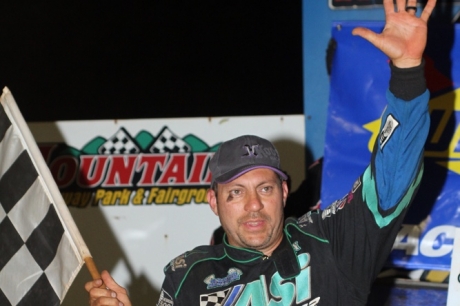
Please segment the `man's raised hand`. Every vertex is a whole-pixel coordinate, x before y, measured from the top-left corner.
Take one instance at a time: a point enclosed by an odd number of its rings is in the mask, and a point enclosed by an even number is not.
[[[370,42],[388,56],[396,67],[403,68],[413,67],[420,65],[425,48],[427,39],[427,22],[436,4],[436,0],[428,0],[419,18],[416,13],[417,0],[406,0],[396,0],[396,5],[391,0],[384,0],[384,7],[386,19],[385,26],[382,33],[378,34],[368,29],[361,27],[355,28],[352,33],[362,37]]]

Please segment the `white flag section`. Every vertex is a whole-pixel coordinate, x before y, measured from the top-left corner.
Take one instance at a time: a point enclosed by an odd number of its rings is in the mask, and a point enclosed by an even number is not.
[[[18,108],[11,93],[5,88],[1,97],[0,120],[0,305],[60,305],[73,281],[83,264],[84,258],[91,257],[42,156],[35,141]]]

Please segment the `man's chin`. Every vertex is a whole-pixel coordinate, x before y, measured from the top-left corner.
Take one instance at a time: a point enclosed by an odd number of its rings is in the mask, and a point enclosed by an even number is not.
[[[258,250],[262,249],[266,247],[268,243],[268,239],[265,235],[265,237],[250,237],[243,240],[243,243],[249,248],[255,249]]]

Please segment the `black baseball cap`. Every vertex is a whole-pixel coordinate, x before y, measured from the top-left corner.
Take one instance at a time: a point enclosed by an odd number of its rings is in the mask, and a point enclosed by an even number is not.
[[[222,143],[210,162],[209,166],[212,176],[212,187],[216,183],[221,183],[225,184],[250,171],[259,168],[265,168],[270,169],[277,173],[283,180],[287,180],[287,175],[280,169],[280,160],[278,152],[273,144],[269,141],[260,137],[252,135],[245,135],[227,141]]]

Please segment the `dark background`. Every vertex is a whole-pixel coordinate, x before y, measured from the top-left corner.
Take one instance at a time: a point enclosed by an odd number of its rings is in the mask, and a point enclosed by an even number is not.
[[[98,1],[13,2],[0,4],[1,17],[0,22],[0,86],[9,88],[26,120],[34,121],[186,117],[303,114],[301,7],[301,1],[185,1],[181,3],[174,1]]]

